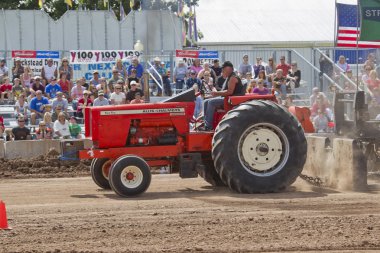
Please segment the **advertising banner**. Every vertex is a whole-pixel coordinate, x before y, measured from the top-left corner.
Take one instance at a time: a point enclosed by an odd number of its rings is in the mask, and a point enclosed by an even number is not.
[[[219,55],[218,51],[200,50],[176,50],[176,63],[177,65],[179,60],[183,60],[190,67],[193,63],[194,59],[199,59],[201,64],[201,65],[206,62],[212,64],[214,59],[219,59]]]
[[[70,51],[70,63],[73,64],[90,64],[105,63],[114,62],[119,59],[123,60],[124,61],[133,58],[134,56],[139,57],[141,54],[141,52],[133,50],[74,50]]]
[[[20,58],[22,65],[23,66],[24,66],[28,65],[31,69],[35,75],[41,76],[41,70],[43,66],[47,64],[47,59],[52,58],[55,66],[56,65],[58,67],[60,63],[60,55],[59,51],[46,51],[24,50],[13,50],[12,53],[12,59],[15,60],[15,58]]]

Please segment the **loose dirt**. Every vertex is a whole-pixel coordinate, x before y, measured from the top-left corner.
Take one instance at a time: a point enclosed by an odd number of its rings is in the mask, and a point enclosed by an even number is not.
[[[200,178],[184,180],[175,175],[153,175],[151,185],[147,192],[135,198],[120,198],[111,191],[101,190],[93,183],[90,177],[62,178],[10,179],[0,176],[0,197],[6,204],[9,224],[14,230],[0,231],[0,252],[261,252],[298,251],[318,252],[322,251],[337,252],[380,252],[380,180],[371,180],[368,192],[345,192],[312,187],[299,180],[284,193],[247,195],[233,193],[226,188],[213,188]]]

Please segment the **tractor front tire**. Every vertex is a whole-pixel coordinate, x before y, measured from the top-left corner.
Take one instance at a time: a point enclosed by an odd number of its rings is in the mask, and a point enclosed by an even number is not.
[[[142,193],[146,191],[150,185],[151,179],[151,174],[149,165],[141,158],[136,156],[127,155],[119,157],[112,165],[109,175],[109,182],[112,189],[120,196],[125,197],[129,197],[137,195]]]
[[[96,158],[92,160],[90,168],[93,181],[100,187],[104,189],[111,189],[108,179],[109,172],[112,162],[112,161],[107,158]]]
[[[294,182],[300,174],[306,161],[307,145],[303,130],[298,120],[283,107],[273,102],[269,101],[254,100],[240,105],[227,113],[217,127],[213,139],[212,155],[216,170],[220,176],[223,182],[233,190],[240,193],[262,193],[277,192],[283,190]]]

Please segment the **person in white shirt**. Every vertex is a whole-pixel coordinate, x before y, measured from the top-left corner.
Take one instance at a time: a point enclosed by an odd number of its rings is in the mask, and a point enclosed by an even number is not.
[[[126,102],[126,98],[125,93],[121,92],[122,88],[121,85],[117,84],[115,87],[115,91],[111,94],[111,103],[112,105],[116,105],[125,104]]]
[[[58,118],[54,123],[54,127],[53,125],[54,131],[54,138],[59,139],[63,138],[64,139],[70,138],[69,122],[66,119],[65,115],[62,111],[60,114],[59,112]]]
[[[55,66],[52,58],[48,58],[50,59],[47,59],[47,65],[44,65],[42,68],[41,73],[43,80],[44,87],[45,85],[46,87],[47,83],[50,83],[52,77],[53,77],[57,78],[58,76],[57,66],[56,65]]]

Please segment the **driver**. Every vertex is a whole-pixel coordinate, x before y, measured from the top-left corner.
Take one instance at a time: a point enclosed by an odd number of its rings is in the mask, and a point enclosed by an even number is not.
[[[208,99],[204,101],[205,128],[206,131],[212,129],[213,123],[214,114],[217,109],[223,108],[224,102],[224,97],[231,96],[236,96],[243,95],[243,86],[241,80],[234,71],[233,64],[229,61],[225,61],[222,66],[223,75],[227,77],[222,87],[221,91],[218,91],[214,88],[212,92],[211,91],[212,98]]]

